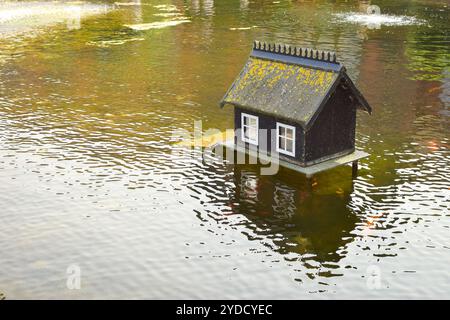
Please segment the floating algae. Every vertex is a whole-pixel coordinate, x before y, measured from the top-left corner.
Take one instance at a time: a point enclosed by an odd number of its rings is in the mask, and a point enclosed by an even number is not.
[[[251,26],[249,27],[233,27],[229,28],[229,30],[234,31],[250,30],[251,29],[259,27],[257,26]]]
[[[154,14],[154,16],[165,17],[176,17],[181,15],[181,13],[175,12],[167,12],[165,13],[158,13]]]
[[[143,41],[146,39],[141,37],[139,38],[133,38],[117,40],[110,40],[96,41],[92,41],[86,42],[86,45],[91,46],[95,46],[105,48],[112,46],[126,44],[124,43],[138,41]]]
[[[138,2],[115,2],[114,5],[117,6],[144,6],[149,5],[149,4]]]
[[[179,10],[176,6],[172,5],[155,5],[154,8],[158,9],[158,10],[170,12],[176,11],[180,11]]]
[[[209,147],[219,142],[221,142],[225,141],[230,137],[234,137],[234,130],[232,129],[228,129],[228,130],[211,134],[202,135],[201,137],[192,139],[190,140],[184,140],[175,144],[178,146],[183,147],[191,147],[196,146],[205,147]]]
[[[128,25],[124,25],[124,26],[132,29],[137,31],[141,31],[153,29],[160,29],[173,26],[179,25],[179,24],[191,22],[191,21],[186,18],[185,18],[183,19],[182,19],[167,21],[156,22],[139,24]]]

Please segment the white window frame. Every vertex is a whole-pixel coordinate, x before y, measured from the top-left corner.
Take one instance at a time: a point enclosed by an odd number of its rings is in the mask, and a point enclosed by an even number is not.
[[[282,154],[288,155],[290,156],[295,157],[296,143],[296,127],[289,125],[277,122],[276,127],[276,151]],[[282,127],[286,129],[289,129],[293,131],[293,136],[292,142],[293,140],[293,145],[292,152],[282,149],[280,149],[279,143],[280,137],[279,132],[280,127]],[[288,139],[285,135],[283,139]]]
[[[258,145],[259,131],[259,118],[256,116],[244,113],[241,113],[241,138],[243,142],[247,142],[254,145]],[[245,117],[256,120],[256,139],[250,139],[245,137],[244,122],[245,124],[244,119]],[[250,126],[245,126],[248,127]]]

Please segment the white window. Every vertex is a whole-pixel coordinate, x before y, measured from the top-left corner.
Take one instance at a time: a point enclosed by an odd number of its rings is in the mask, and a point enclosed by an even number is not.
[[[241,129],[242,141],[250,143],[256,145],[258,145],[258,117],[251,115],[243,113],[241,113]]]
[[[277,152],[295,157],[295,127],[277,122],[277,135],[276,148]]]

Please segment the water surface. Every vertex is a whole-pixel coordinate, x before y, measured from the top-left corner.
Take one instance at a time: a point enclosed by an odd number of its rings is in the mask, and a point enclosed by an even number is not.
[[[365,17],[368,1],[144,1],[134,4],[109,2],[83,3],[1,3],[0,10],[0,291],[7,299],[22,298],[439,298],[450,296],[449,199],[450,195],[449,124],[449,9],[446,1],[379,1],[381,17]],[[173,155],[172,129],[193,130],[194,120],[203,120],[203,129],[214,128],[224,130],[233,126],[232,108],[218,109],[218,102],[247,59],[253,39],[274,41],[335,51],[372,106],[374,115],[358,114],[357,147],[372,154],[361,162],[358,178],[351,180],[351,167],[342,167],[316,175],[311,188],[303,176],[283,168],[276,176],[261,176],[258,165],[205,164],[199,155],[188,162]],[[81,267],[81,290],[66,289],[67,268],[74,265]]]

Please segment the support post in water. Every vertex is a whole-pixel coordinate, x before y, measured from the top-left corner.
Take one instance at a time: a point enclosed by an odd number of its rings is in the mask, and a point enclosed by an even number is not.
[[[352,178],[356,178],[358,173],[358,160],[356,160],[352,162]]]

